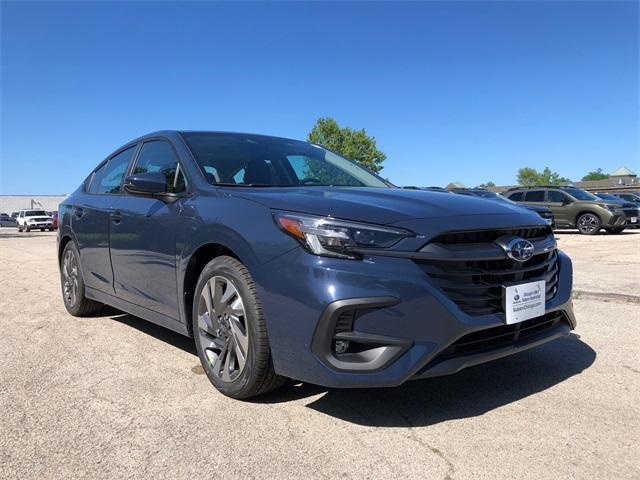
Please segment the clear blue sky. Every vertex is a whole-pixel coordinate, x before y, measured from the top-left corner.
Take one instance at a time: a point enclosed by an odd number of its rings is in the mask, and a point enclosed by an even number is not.
[[[598,166],[609,172],[623,164],[639,171],[638,2],[258,3],[142,3],[90,2],[58,3],[2,2],[2,131],[0,192],[10,194],[70,192],[111,151],[133,137],[161,128],[248,131],[303,139],[319,116],[332,116],[341,124],[368,130],[388,156],[382,174],[400,185],[442,185],[457,179],[471,186],[491,180],[499,184],[513,184],[518,167],[550,168],[574,180]]]

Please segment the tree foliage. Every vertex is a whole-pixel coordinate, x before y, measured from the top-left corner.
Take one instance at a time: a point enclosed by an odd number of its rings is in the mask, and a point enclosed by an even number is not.
[[[318,119],[308,136],[308,141],[315,144],[322,146],[339,154],[346,158],[357,162],[374,172],[378,172],[383,169],[382,163],[386,158],[385,153],[377,149],[375,138],[366,134],[365,129],[355,130],[349,127],[340,127],[334,119],[326,117]]]
[[[538,172],[535,168],[525,167],[518,170],[517,180],[520,185],[527,186],[558,185],[571,182],[567,177],[561,177],[559,173],[551,171],[547,166],[542,172]]]
[[[488,181],[488,182],[480,184],[478,187],[479,188],[486,188],[495,187],[496,185],[494,182],[490,181]]]
[[[603,172],[602,168],[598,168],[598,169],[594,171],[590,171],[588,174],[583,177],[582,176],[582,181],[601,180],[609,178],[609,175]]]

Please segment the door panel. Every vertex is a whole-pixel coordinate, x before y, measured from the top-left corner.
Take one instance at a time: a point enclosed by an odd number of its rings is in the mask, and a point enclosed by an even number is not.
[[[71,226],[76,238],[80,256],[84,282],[89,287],[113,294],[113,274],[109,254],[109,214],[119,198],[119,195],[100,195],[82,194],[77,196],[77,200],[71,207]]]
[[[182,201],[167,203],[157,199],[129,195],[124,197],[110,216],[110,246],[114,277],[114,287],[117,296],[128,301],[174,318],[178,319],[178,300],[176,278],[176,255],[175,232]]]
[[[546,202],[545,206],[551,209],[554,215],[556,224],[559,226],[570,226],[572,220],[570,217],[569,212],[571,209],[568,203],[570,199],[567,195],[562,192],[555,190],[549,190],[547,193]]]

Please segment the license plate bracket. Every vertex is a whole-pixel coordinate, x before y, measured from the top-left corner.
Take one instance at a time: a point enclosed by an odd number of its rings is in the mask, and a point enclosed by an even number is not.
[[[510,285],[504,285],[502,298],[506,324],[515,324],[533,318],[541,316],[545,314],[546,288],[546,282],[542,280],[533,282]]]

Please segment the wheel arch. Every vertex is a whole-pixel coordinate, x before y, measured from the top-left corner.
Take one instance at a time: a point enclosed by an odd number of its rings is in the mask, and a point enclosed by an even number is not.
[[[199,246],[188,258],[182,277],[182,305],[185,323],[190,336],[193,336],[193,330],[191,320],[192,316],[193,300],[199,276],[206,265],[212,260],[217,257],[225,255],[234,258],[243,263],[244,263],[238,254],[230,248],[224,244],[211,242]]]

